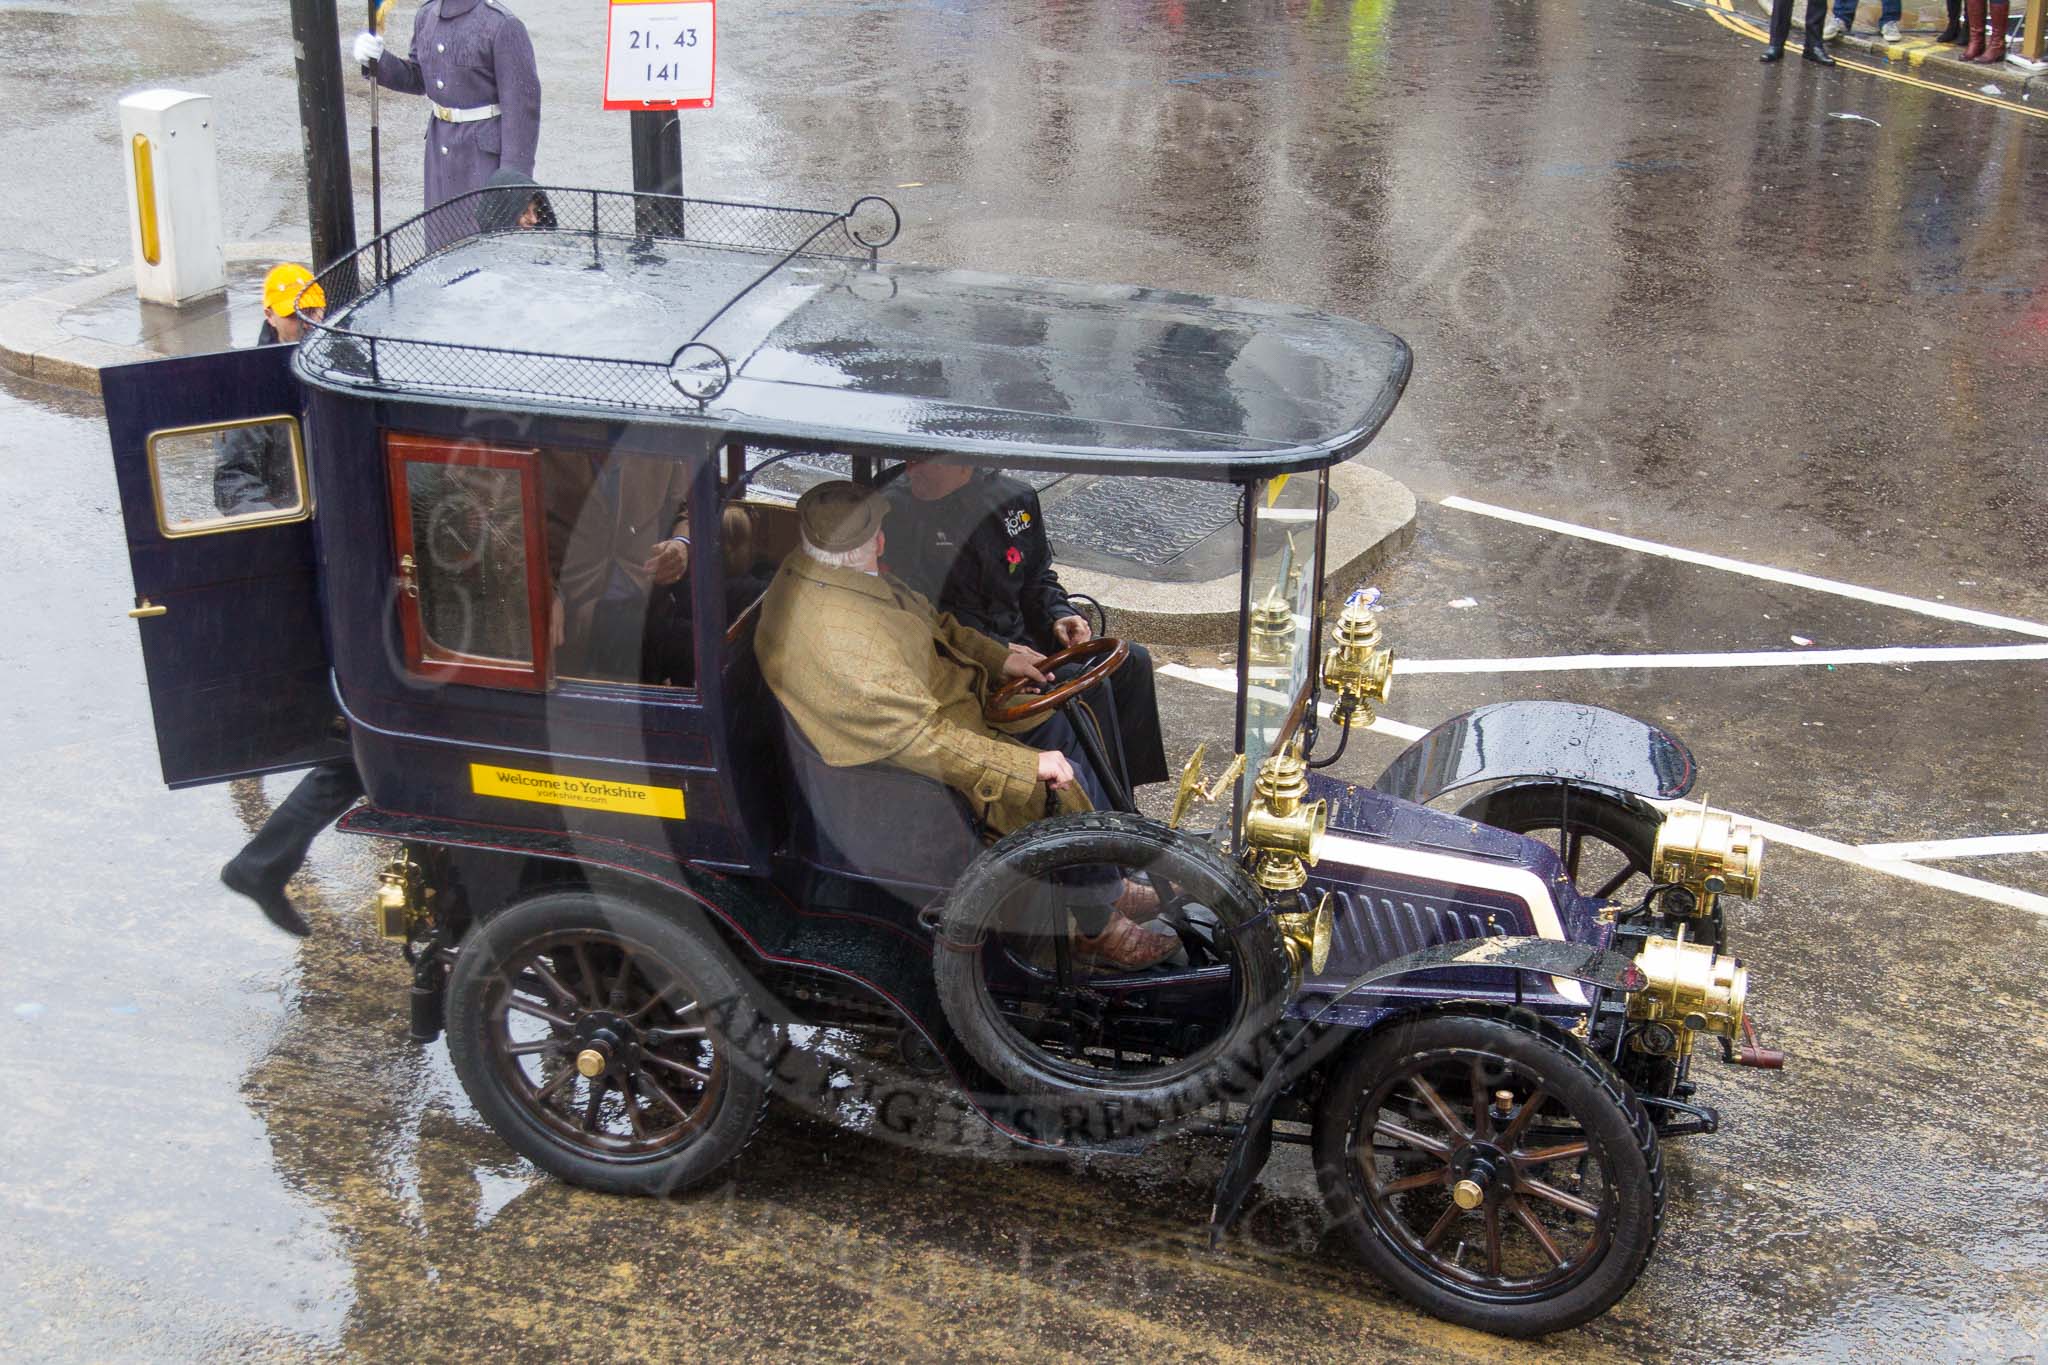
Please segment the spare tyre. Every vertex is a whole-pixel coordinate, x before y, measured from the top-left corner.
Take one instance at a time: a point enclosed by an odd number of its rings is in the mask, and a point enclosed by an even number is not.
[[[1000,840],[968,866],[941,910],[934,974],[942,1007],[961,1044],[1009,1094],[979,1098],[1029,1139],[1064,1145],[1142,1137],[1177,1124],[1210,1104],[1246,1099],[1273,1058],[1272,1033],[1293,986],[1292,965],[1263,895],[1242,868],[1206,841],[1145,818],[1115,811],[1051,817]],[[1155,893],[1160,904],[1150,930],[1182,940],[1174,956],[1159,965],[1137,968],[1087,956],[1077,936],[1100,933],[1105,878],[1127,877],[1138,886],[1128,918],[1143,920]]]

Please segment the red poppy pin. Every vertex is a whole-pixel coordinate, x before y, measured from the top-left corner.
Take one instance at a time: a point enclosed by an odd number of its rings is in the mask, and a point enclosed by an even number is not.
[[[1007,548],[1005,558],[1011,573],[1015,572],[1022,561],[1023,556],[1018,548],[1014,545]]]

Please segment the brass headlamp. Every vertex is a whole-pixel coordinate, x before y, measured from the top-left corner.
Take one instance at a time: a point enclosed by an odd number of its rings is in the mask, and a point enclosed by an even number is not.
[[[1737,959],[1716,953],[1711,947],[1652,935],[1635,961],[1649,983],[1629,997],[1629,1018],[1660,1028],[1669,1045],[1643,1041],[1645,1036],[1656,1037],[1661,1031],[1655,1027],[1639,1032],[1637,1045],[1645,1050],[1682,1056],[1690,1052],[1695,1032],[1733,1039],[1740,1038],[1748,988],[1748,969]]]
[[[1725,893],[1751,899],[1759,892],[1764,841],[1747,824],[1739,823],[1728,813],[1709,809],[1704,804],[1671,810],[1658,830],[1652,853],[1652,875],[1655,882],[1679,884],[1692,894],[1696,914],[1710,914],[1716,896]]]
[[[1381,629],[1367,593],[1353,592],[1331,627],[1331,644],[1325,655],[1322,683],[1335,694],[1339,715],[1362,710],[1366,724],[1374,719],[1372,703],[1385,701],[1389,694],[1393,663],[1392,652],[1380,648]]]
[[[1251,856],[1251,871],[1255,881],[1269,893],[1293,892],[1307,883],[1307,867],[1317,861],[1317,844],[1327,825],[1326,801],[1305,802],[1308,769],[1297,742],[1287,750],[1272,754],[1261,763],[1244,819],[1244,842]]]

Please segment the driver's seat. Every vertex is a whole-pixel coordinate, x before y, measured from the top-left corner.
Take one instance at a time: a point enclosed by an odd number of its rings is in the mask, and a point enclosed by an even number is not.
[[[948,889],[982,848],[981,831],[966,800],[946,785],[900,768],[882,764],[841,767],[828,764],[778,704],[783,787],[788,796],[791,816],[790,852],[808,868],[866,882],[930,891]]]

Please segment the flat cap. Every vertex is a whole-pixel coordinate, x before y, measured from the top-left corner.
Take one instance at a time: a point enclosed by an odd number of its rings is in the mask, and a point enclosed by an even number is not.
[[[797,508],[803,535],[815,548],[832,553],[851,551],[867,544],[881,527],[886,510],[883,500],[851,481],[835,480],[814,486],[800,497]]]

